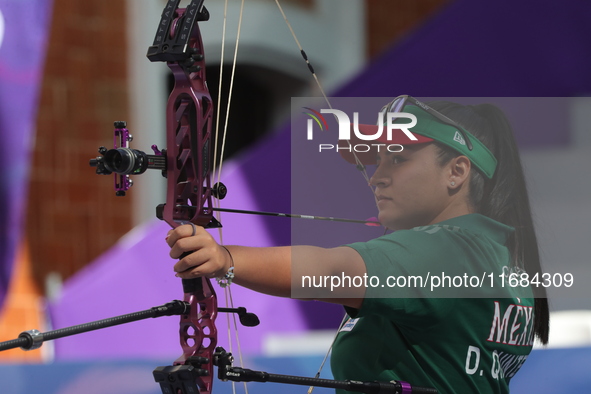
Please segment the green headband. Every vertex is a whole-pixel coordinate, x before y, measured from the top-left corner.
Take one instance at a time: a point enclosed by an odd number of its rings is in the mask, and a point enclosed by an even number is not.
[[[453,149],[469,158],[476,167],[485,174],[488,179],[492,178],[495,172],[497,164],[497,160],[489,149],[479,140],[465,129],[462,129],[469,139],[472,145],[473,149],[469,150],[462,135],[456,127],[444,123],[416,105],[408,104],[404,106],[401,112],[409,113],[415,115],[417,119],[417,124],[410,131],[433,139]],[[394,123],[404,123],[402,122],[394,121]]]

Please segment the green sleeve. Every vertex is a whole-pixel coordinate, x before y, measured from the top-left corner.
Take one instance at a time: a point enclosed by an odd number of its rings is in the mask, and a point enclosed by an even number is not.
[[[441,250],[435,245],[441,242],[428,234],[409,230],[401,231],[366,242],[347,245],[360,254],[366,265],[367,274],[369,278],[375,277],[379,279],[379,283],[377,287],[368,286],[362,307],[358,311],[348,308],[347,312],[354,317],[360,317],[372,314],[378,314],[400,324],[417,326],[418,322],[425,327],[438,322],[449,310],[451,302],[447,301],[443,302],[431,292],[428,280],[429,276],[434,274],[433,270],[441,270]],[[405,286],[391,286],[393,282],[392,277]],[[447,255],[456,253],[447,251]],[[376,279],[369,283],[377,283]]]

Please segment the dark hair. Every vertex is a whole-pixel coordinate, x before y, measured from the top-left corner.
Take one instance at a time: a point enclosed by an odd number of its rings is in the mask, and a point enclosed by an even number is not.
[[[525,180],[518,150],[511,126],[504,114],[498,107],[488,104],[468,106],[447,102],[430,102],[430,106],[461,125],[484,144],[498,160],[497,169],[492,179],[487,178],[473,166],[470,181],[470,203],[477,212],[507,225],[514,227],[515,231],[508,241],[508,247],[513,257],[513,265],[524,270],[531,276],[537,273],[542,273],[537,242]],[[541,287],[534,287],[535,304],[534,309],[534,332],[543,344],[547,344],[549,332],[549,311],[545,288]],[[439,160],[442,165],[461,154],[437,142],[440,152]]]

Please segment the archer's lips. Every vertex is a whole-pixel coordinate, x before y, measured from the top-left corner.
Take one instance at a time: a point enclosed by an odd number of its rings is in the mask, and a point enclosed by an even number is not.
[[[381,195],[377,195],[376,197],[377,203],[378,208],[383,209],[381,208],[385,208],[384,204],[387,205],[389,205],[388,201],[392,201],[392,199]]]

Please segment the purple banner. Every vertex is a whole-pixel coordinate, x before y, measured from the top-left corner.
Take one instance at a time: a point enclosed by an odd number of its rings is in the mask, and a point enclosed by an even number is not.
[[[4,302],[14,263],[15,253],[22,236],[25,203],[38,102],[52,2],[48,0],[0,0],[0,134],[1,148],[0,153],[0,248],[0,306]]]

